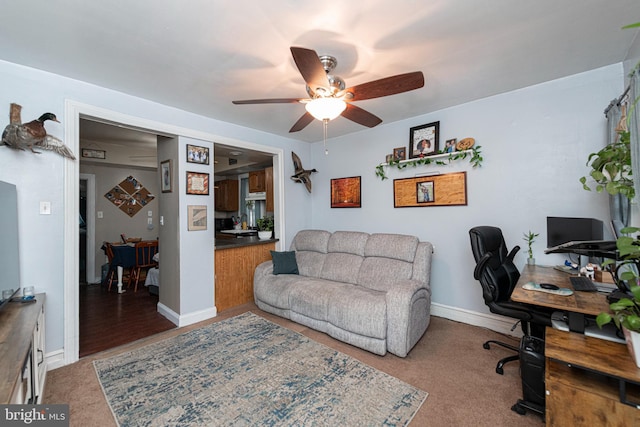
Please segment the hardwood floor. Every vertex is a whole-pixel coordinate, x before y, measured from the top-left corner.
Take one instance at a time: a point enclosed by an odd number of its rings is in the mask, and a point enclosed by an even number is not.
[[[99,284],[80,285],[79,300],[79,327],[80,331],[79,346],[79,357],[81,358],[94,353],[135,341],[142,338],[175,328],[174,324],[157,312],[158,296],[151,295],[144,286],[140,287],[136,293],[131,289],[122,294],[112,291],[108,292],[107,287]]]

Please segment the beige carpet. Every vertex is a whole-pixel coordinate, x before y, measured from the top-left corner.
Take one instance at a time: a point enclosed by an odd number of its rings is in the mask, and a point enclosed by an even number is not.
[[[212,320],[184,328],[171,330],[147,339],[87,357],[74,364],[52,371],[48,373],[44,399],[45,403],[70,403],[70,426],[116,426],[98,381],[91,361],[133,349],[141,345],[160,340],[214,321],[219,321],[249,310],[276,323],[302,333],[314,340],[336,349],[425,391],[429,391],[429,396],[412,421],[411,426],[530,426],[540,427],[543,423],[542,418],[533,413],[521,416],[512,411],[511,407],[522,394],[518,363],[513,362],[506,365],[503,377],[495,373],[495,365],[498,359],[513,353],[497,346],[489,351],[482,349],[482,343],[489,339],[509,339],[494,332],[440,318],[433,317],[427,332],[405,359],[388,354],[384,358],[337,341],[323,334],[286,320],[260,311],[251,303],[236,309],[228,310]]]

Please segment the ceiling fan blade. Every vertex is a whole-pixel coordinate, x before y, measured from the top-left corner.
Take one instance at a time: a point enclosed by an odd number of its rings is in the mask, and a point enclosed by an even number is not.
[[[326,73],[317,53],[313,50],[299,47],[291,47],[290,49],[297,67],[306,83],[315,94],[318,88],[323,88],[328,89],[330,86]]]
[[[314,120],[313,116],[307,112],[304,112],[306,113],[302,116],[300,118],[293,126],[289,131],[290,133],[299,131],[303,129],[308,125]]]
[[[376,126],[381,123],[382,123],[382,119],[363,109],[354,105],[347,103],[347,108],[342,112],[342,116],[352,121],[357,123],[371,128]]]
[[[303,99],[297,98],[275,98],[271,99],[264,99],[242,100],[236,100],[231,102],[236,105],[249,104],[261,104],[284,103],[298,103]]]
[[[424,86],[424,77],[422,72],[413,72],[393,76],[357,85],[346,89],[336,96],[344,96],[347,101],[356,101],[370,99],[392,95],[420,88]]]

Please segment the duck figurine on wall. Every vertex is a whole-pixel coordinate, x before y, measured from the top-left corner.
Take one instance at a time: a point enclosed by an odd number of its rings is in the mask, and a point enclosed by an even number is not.
[[[317,172],[316,169],[305,170],[302,165],[300,158],[292,151],[292,156],[295,172],[295,174],[290,178],[293,180],[304,184],[308,192],[311,193],[312,185],[310,177],[311,173]]]
[[[28,149],[35,154],[41,154],[33,148],[38,148],[55,152],[74,161],[75,157],[69,148],[59,139],[47,134],[44,124],[48,119],[59,123],[59,121],[53,113],[46,113],[41,115],[38,119],[22,124],[20,117],[21,106],[17,104],[11,104],[10,124],[6,126],[2,134],[1,143],[13,149],[24,150]]]

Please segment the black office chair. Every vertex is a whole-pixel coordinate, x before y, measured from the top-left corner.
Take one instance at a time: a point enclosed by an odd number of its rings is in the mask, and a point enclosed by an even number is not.
[[[510,297],[518,281],[520,274],[513,262],[513,258],[520,248],[516,245],[508,254],[502,232],[499,228],[490,226],[479,226],[472,228],[469,232],[473,254],[477,264],[474,270],[474,278],[479,281],[482,287],[485,303],[493,313],[511,317],[517,319],[520,323],[524,334],[544,338],[544,330],[546,326],[551,326],[551,312],[539,310],[527,305],[510,301]],[[494,344],[516,351],[516,355],[503,358],[497,363],[496,372],[502,374],[505,363],[519,359],[519,348],[509,344],[493,340],[489,340],[482,345],[486,349],[490,349],[490,344]]]

